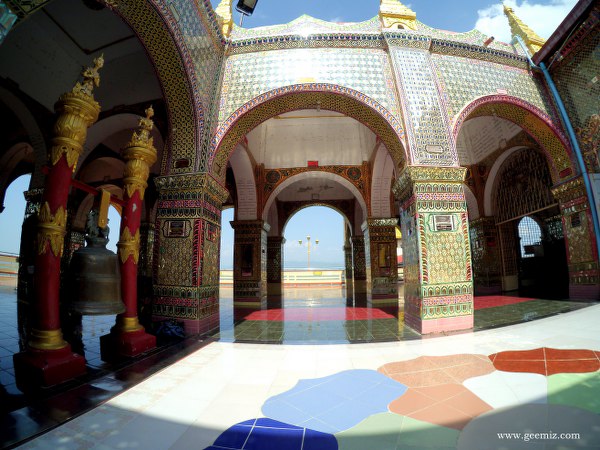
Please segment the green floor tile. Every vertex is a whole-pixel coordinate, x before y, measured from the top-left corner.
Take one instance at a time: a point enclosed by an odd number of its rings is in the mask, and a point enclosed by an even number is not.
[[[548,404],[555,404],[572,406],[588,410],[600,415],[600,372],[592,372],[590,373],[565,373],[552,375],[548,377]]]

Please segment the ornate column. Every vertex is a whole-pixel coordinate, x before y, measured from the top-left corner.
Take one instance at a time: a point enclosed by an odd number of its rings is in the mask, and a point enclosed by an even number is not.
[[[197,173],[158,177],[154,180],[158,190],[158,203],[153,262],[154,280],[153,284],[154,294],[152,309],[152,320],[156,322],[163,321],[171,321],[182,327],[186,335],[204,334],[219,329],[219,254],[221,211],[222,205],[229,195],[227,190],[212,175],[205,173]]]
[[[400,202],[400,218],[403,241],[404,271],[405,323],[422,334],[473,328],[473,292],[467,209],[462,185],[466,169],[457,167],[421,167],[409,166],[404,169],[393,188],[394,194]]]
[[[470,222],[469,225],[473,271],[474,292],[478,295],[486,295],[499,294],[502,290],[502,258],[498,230],[493,217],[481,217]]]
[[[99,77],[98,70],[104,65],[101,57],[94,60],[94,67],[83,71],[83,82],[75,85],[72,91],[62,95],[55,106],[58,117],[54,127],[54,136],[49,160],[50,168],[46,178],[42,202],[38,217],[37,252],[35,263],[35,283],[36,287],[34,311],[31,330],[27,346],[27,351],[14,355],[15,373],[19,387],[29,385],[48,386],[57,384],[85,373],[85,359],[71,351],[71,347],[63,338],[60,323],[59,299],[60,283],[60,267],[66,229],[67,203],[72,175],[86,139],[87,128],[97,120],[101,107],[93,98],[93,87],[99,85]]]
[[[362,226],[365,242],[365,254],[367,287],[368,296],[372,305],[378,307],[387,306],[398,307],[398,284],[396,249],[397,245],[395,229],[399,219],[393,218],[368,218]]]
[[[561,213],[566,247],[569,276],[569,297],[573,299],[587,299],[598,300],[600,296],[600,274],[598,252],[596,247],[589,202],[581,175],[577,177],[552,188],[553,195],[559,202]]]
[[[364,236],[360,235],[361,236],[353,236],[351,240],[352,242],[353,279],[354,295],[355,306],[363,307],[366,306],[367,300],[366,260],[365,251],[365,241]]]
[[[352,263],[352,247],[351,242],[348,238],[344,246],[345,273],[346,293],[346,300],[347,306],[353,306],[354,300],[353,268]]]
[[[154,241],[155,227],[153,223],[143,221],[140,225],[140,254],[138,262],[138,310],[140,322],[147,328],[151,322],[152,306],[152,262],[154,250]]]
[[[24,196],[27,201],[22,229],[19,256],[18,293],[18,299],[22,302],[29,304],[33,303],[34,293],[34,270],[37,251],[35,247],[35,240],[37,232],[37,222],[43,194],[43,188],[35,188],[24,192]]]
[[[123,181],[123,198],[125,205],[122,212],[120,232],[120,239],[117,245],[120,264],[122,301],[125,305],[125,312],[117,316],[116,323],[109,334],[101,337],[101,352],[103,360],[110,360],[116,357],[133,357],[156,347],[156,337],[145,332],[144,327],[139,323],[138,314],[138,286],[137,282],[140,247],[140,230],[142,206],[150,167],[156,162],[157,156],[150,133],[153,127],[152,117],[154,113],[151,107],[146,110],[146,117],[139,120],[139,131],[134,132],[130,141],[122,153],[123,158],[126,162]]]
[[[266,309],[267,279],[266,274],[267,270],[267,236],[270,226],[262,220],[249,220],[247,221],[232,221],[231,224],[234,230],[234,284],[233,288],[234,304],[234,319],[241,319],[253,311]]]
[[[267,236],[267,293],[269,306],[277,307],[281,307],[281,303],[283,274],[283,246],[285,243],[285,238],[282,236]],[[279,306],[275,306],[278,302]]]

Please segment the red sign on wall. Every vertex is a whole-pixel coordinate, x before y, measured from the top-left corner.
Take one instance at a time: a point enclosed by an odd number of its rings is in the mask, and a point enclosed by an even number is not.
[[[308,167],[318,167],[318,161],[310,161],[310,159],[307,163]]]

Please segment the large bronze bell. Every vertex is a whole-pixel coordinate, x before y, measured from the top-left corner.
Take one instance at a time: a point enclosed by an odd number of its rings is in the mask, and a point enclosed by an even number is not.
[[[88,227],[86,230],[87,234],[85,238],[87,245],[73,253],[70,265],[71,271],[70,284],[72,295],[71,309],[83,315],[109,315],[123,313],[125,309],[121,295],[121,279],[117,257],[115,253],[105,248],[108,241],[108,228],[94,231]]]

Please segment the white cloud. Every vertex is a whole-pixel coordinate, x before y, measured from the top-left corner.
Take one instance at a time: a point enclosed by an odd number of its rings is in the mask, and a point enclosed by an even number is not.
[[[504,3],[513,8],[517,16],[540,36],[546,40],[553,33],[577,2],[577,0],[552,0],[547,4],[537,3],[528,1],[506,0]],[[502,3],[499,3],[478,11],[478,19],[474,27],[488,36],[493,36],[498,40],[504,42],[510,42],[511,38],[510,28],[507,19],[504,14]]]

